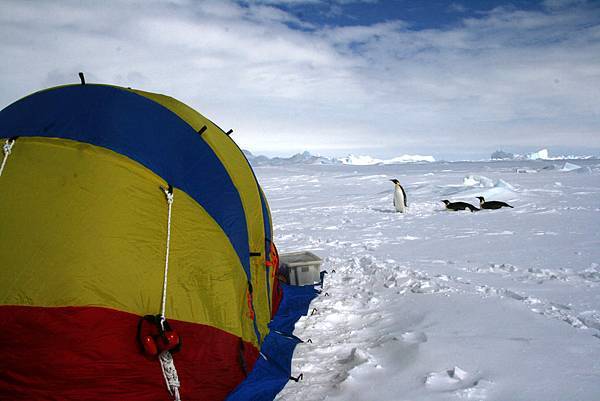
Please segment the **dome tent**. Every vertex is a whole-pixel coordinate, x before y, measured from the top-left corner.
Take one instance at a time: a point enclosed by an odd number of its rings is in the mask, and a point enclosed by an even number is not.
[[[0,334],[0,398],[20,399],[151,400],[165,399],[167,388],[158,360],[141,352],[140,334],[147,334],[160,344],[163,332],[139,333],[155,324],[145,324],[141,317],[162,314],[181,339],[181,349],[173,354],[183,400],[222,400],[235,389],[241,395],[260,353],[271,355],[278,340],[269,335],[272,309],[271,226],[267,202],[242,151],[219,127],[187,106],[167,96],[113,86],[84,84],[58,87],[34,93],[0,111],[0,138],[6,138],[0,181],[0,267],[0,316],[4,324]]]

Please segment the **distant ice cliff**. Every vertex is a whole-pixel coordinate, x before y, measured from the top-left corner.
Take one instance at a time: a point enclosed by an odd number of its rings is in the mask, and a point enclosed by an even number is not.
[[[404,155],[389,159],[380,159],[365,155],[355,155],[351,154],[345,157],[339,158],[328,158],[323,156],[313,155],[307,151],[296,154],[290,157],[275,157],[271,158],[260,155],[256,156],[247,150],[243,150],[246,157],[251,164],[255,166],[268,165],[275,165],[305,164],[324,165],[340,164],[349,165],[371,165],[396,164],[418,162],[435,162],[434,156],[412,155]]]
[[[433,156],[415,155],[404,155],[390,159],[380,159],[374,158],[370,156],[360,155],[351,155],[338,159],[342,164],[355,165],[370,165],[391,164],[395,164],[415,162],[434,162],[435,160]]]
[[[550,153],[548,149],[544,148],[534,152],[523,155],[515,154],[501,150],[498,150],[493,153],[490,158],[493,160],[568,160],[587,159],[591,159],[595,156],[568,155],[550,156]]]

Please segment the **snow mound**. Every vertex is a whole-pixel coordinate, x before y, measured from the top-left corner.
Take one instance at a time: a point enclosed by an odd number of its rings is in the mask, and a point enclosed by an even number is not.
[[[503,200],[507,201],[512,199],[515,192],[519,192],[517,188],[506,181],[502,179],[494,180],[484,176],[472,174],[464,177],[462,184],[439,186],[438,194],[441,196],[455,197],[459,196],[464,197],[470,197],[483,196],[486,198],[498,200]]]
[[[463,389],[477,385],[480,376],[472,374],[457,367],[453,367],[453,368],[439,372],[433,372],[428,374],[425,379],[426,386],[432,390],[437,391],[449,391]]]
[[[467,175],[463,180],[463,186],[468,187],[488,187],[486,188],[494,187],[494,183],[492,179],[489,178],[484,176],[474,175]]]
[[[490,178],[479,175],[467,175],[463,180],[463,186],[467,187],[486,188],[505,188],[512,191],[516,191],[516,188],[501,178],[495,181]]]
[[[498,179],[494,185],[494,188],[504,188],[514,192],[518,191],[517,190],[514,186],[502,179]]]
[[[503,179],[499,179],[495,181],[487,177],[478,175],[467,175],[463,180],[463,187],[486,188],[503,188],[515,192],[516,188],[512,185]]]

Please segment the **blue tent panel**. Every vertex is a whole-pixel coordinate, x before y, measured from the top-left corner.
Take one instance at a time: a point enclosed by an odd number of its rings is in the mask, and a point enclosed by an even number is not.
[[[277,313],[270,325],[271,331],[267,336],[261,348],[261,354],[249,376],[229,395],[226,401],[272,401],[275,397],[286,385],[291,375],[291,362],[295,346],[302,341],[293,335],[294,325],[300,317],[307,314],[310,303],[319,293],[313,286],[293,286],[282,284],[283,297]]]

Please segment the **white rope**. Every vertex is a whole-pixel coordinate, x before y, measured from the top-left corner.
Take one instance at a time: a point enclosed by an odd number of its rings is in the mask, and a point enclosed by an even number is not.
[[[14,146],[15,140],[13,139],[7,139],[4,145],[3,144],[3,149],[4,157],[1,165],[0,166],[0,176],[1,176],[6,164],[9,155],[11,154],[12,148]]]
[[[180,383],[177,372],[172,355],[169,351],[164,351],[159,355],[159,359],[161,366],[162,372],[170,394],[174,397],[175,401],[181,401],[179,391]]]
[[[173,189],[170,185],[168,189],[161,188],[165,194],[168,206],[167,236],[166,243],[166,251],[161,306],[160,321],[161,327],[164,331],[164,325],[165,319],[167,292],[168,274],[169,262],[170,246],[171,226],[172,208],[174,196],[173,195]],[[180,384],[172,355],[168,350],[163,352],[159,355],[159,359],[162,371],[169,393],[173,396],[175,401],[181,401],[179,390]]]
[[[168,206],[168,215],[167,230],[166,249],[165,264],[163,284],[161,307],[161,311],[160,316],[161,320],[160,323],[164,331],[164,325],[166,304],[167,292],[168,273],[169,263],[170,242],[171,228],[171,219],[172,211],[173,197],[172,186],[167,189],[161,187],[161,188],[165,194]]]

